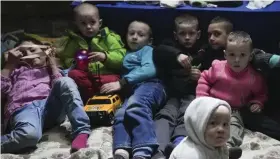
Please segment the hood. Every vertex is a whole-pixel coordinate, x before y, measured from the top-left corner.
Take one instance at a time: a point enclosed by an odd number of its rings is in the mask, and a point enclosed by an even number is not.
[[[205,130],[210,117],[211,117],[212,112],[214,112],[218,107],[222,105],[225,106],[231,111],[230,105],[225,101],[218,99],[210,97],[199,97],[192,101],[191,103],[186,110],[184,117],[184,120],[187,133],[189,138],[194,142],[199,145],[203,145],[204,146],[212,149],[213,147],[208,145],[205,140],[204,135]]]

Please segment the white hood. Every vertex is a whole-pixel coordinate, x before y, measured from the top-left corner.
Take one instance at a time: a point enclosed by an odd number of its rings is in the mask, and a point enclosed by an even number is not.
[[[231,109],[228,103],[222,100],[210,97],[199,97],[192,101],[188,107],[185,113],[184,118],[185,125],[188,136],[175,148],[170,157],[170,159],[188,158],[189,159],[228,159],[228,153],[226,147],[223,147],[218,149],[211,146],[206,143],[204,135],[206,128],[208,122],[211,115],[219,106],[223,105],[227,107],[231,112]]]
[[[215,110],[220,106],[222,105],[228,107],[229,111],[231,108],[229,104],[225,101],[218,99],[210,97],[199,97],[192,101],[190,105],[188,107],[185,113],[184,118],[185,126],[187,133],[187,134],[191,140],[197,144],[201,145],[201,144],[209,148],[214,148],[205,143],[206,142],[204,136],[205,130],[210,117],[214,110]]]

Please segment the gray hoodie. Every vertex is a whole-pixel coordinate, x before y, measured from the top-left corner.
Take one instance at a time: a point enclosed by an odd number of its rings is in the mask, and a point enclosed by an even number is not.
[[[228,151],[226,147],[216,148],[207,144],[205,140],[204,134],[206,129],[207,124],[211,116],[215,109],[222,105],[226,106],[230,111],[231,109],[228,103],[222,100],[210,97],[199,97],[192,101],[192,102],[188,107],[185,113],[184,118],[185,125],[188,136],[183,139],[180,143],[173,151],[169,159],[228,159]]]

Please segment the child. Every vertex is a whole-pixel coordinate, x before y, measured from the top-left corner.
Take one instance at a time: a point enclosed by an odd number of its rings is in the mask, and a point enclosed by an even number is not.
[[[252,41],[250,37],[247,33],[241,31],[237,31],[229,34],[227,41],[225,53],[225,57],[226,61],[220,61],[216,60],[212,63],[212,67],[210,69],[203,72],[198,82],[198,85],[196,89],[196,97],[204,96],[208,96],[221,99],[226,101],[230,104],[233,111],[231,118],[231,136],[228,142],[229,147],[239,146],[242,144],[242,140],[244,133],[244,127],[240,111],[244,107],[249,107],[250,111],[254,113],[259,113],[263,108],[264,103],[267,99],[266,93],[266,86],[263,77],[259,73],[254,70],[250,64],[252,57]]]
[[[89,55],[88,59],[90,62],[88,66],[88,70],[83,70],[75,69],[70,71],[68,75],[76,82],[79,88],[82,97],[84,102],[86,102],[88,98],[93,96],[95,93],[99,93],[100,86],[103,84],[119,80],[119,71],[121,67],[122,61],[126,51],[122,42],[120,36],[111,31],[106,27],[100,30],[102,23],[102,19],[100,19],[98,10],[95,6],[88,3],[83,3],[74,8],[74,16],[75,24],[79,30],[75,32],[69,30],[69,38],[67,42],[66,46],[63,52],[61,52],[60,57],[62,61],[65,68],[69,68],[74,62],[74,57],[76,52],[81,49],[85,49],[89,51]],[[99,78],[98,73],[100,72],[100,82],[98,82]]]
[[[233,29],[233,25],[228,19],[221,17],[214,17],[216,18],[212,19],[208,27],[208,42],[209,44],[205,46],[200,50],[203,55],[201,66],[201,70],[209,69],[213,60],[224,60],[224,48],[225,50],[228,35]]]
[[[1,136],[1,153],[14,153],[24,148],[35,146],[42,136],[43,128],[50,128],[57,124],[59,116],[62,114],[63,116],[67,115],[72,125],[74,139],[71,146],[71,151],[73,152],[86,147],[87,139],[90,133],[89,119],[83,109],[83,104],[75,82],[71,79],[67,77],[62,77],[58,69],[53,54],[46,58],[47,57],[39,57],[21,62],[19,58],[29,55],[42,52],[40,48],[33,46],[34,42],[32,41],[24,41],[17,47],[9,51],[8,60],[4,68],[1,72],[1,91],[2,95],[7,97],[8,101],[5,110],[5,120],[8,127],[11,128],[10,133]]]
[[[263,74],[266,79],[266,81],[268,88],[268,99],[265,104],[265,108],[262,113],[254,114],[247,111],[241,111],[242,115],[244,124],[249,130],[261,132],[275,139],[280,140],[280,119],[279,117],[280,109],[277,104],[280,102],[279,96],[280,84],[279,85],[280,77],[280,55],[267,53],[257,49],[254,49],[254,55],[252,61],[252,66]]]
[[[173,44],[169,45],[164,44],[160,45],[154,49],[154,54],[153,59],[158,72],[158,76],[163,80],[165,85],[166,85],[169,98],[166,105],[156,114],[155,119],[156,131],[159,144],[158,153],[153,156],[153,159],[162,158],[168,158],[169,154],[164,152],[167,146],[175,146],[184,138],[186,134],[183,117],[186,109],[189,104],[195,97],[195,90],[200,73],[200,70],[196,68],[191,68],[192,65],[197,66],[201,63],[197,52],[199,49],[198,42],[197,42],[200,37],[199,23],[197,18],[186,13],[175,18],[175,26],[174,35],[175,41]],[[168,144],[173,141],[173,145]]]
[[[229,137],[230,127],[229,128],[230,120],[231,108],[227,102],[215,98],[209,97],[199,97],[192,101],[188,108],[186,110],[184,117],[185,125],[188,136],[184,138],[180,144],[174,149],[169,159],[180,159],[184,158],[193,159],[228,159],[229,157],[226,146],[226,143]]]
[[[129,25],[126,38],[129,49],[130,49],[124,59],[123,65],[125,72],[121,80],[119,81],[106,84],[101,87],[101,93],[111,93],[131,86],[132,92],[125,100],[122,106],[116,113],[113,128],[114,131],[113,140],[114,159],[127,159],[131,158],[136,159],[141,159],[150,158],[158,146],[156,135],[154,129],[153,114],[165,100],[165,92],[160,80],[156,79],[156,71],[152,59],[153,53],[152,55],[153,48],[147,45],[151,44],[152,38],[151,29],[148,24],[140,21],[134,21]],[[128,156],[131,152],[133,157]]]

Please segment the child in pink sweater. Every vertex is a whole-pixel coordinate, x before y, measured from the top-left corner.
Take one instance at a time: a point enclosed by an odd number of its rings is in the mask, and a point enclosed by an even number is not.
[[[225,53],[225,61],[219,61],[217,60],[213,61],[212,66],[210,69],[203,72],[198,82],[198,85],[196,89],[196,96],[209,96],[227,101],[231,106],[233,110],[231,121],[231,136],[228,142],[229,147],[237,146],[241,145],[244,132],[244,125],[240,113],[241,107],[248,106],[251,112],[256,113],[261,112],[264,104],[267,98],[266,85],[262,76],[256,71],[252,67],[249,62],[251,61],[252,57],[252,41],[250,37],[247,33],[241,31],[231,32],[228,37],[227,42]]]

